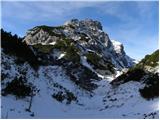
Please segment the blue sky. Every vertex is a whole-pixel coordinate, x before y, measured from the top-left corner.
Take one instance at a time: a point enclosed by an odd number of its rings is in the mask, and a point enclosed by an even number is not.
[[[105,1],[97,2],[67,2],[55,2],[51,1],[45,2],[46,1],[40,2],[35,2],[2,2],[2,12],[1,16],[2,20],[2,27],[7,31],[18,34],[20,36],[24,36],[27,30],[35,26],[40,25],[46,25],[53,26],[62,25],[64,22],[74,18],[82,19],[89,18],[100,21],[103,26],[103,30],[109,35],[110,39],[114,39],[123,43],[126,53],[133,58],[137,59],[141,59],[147,54],[151,53],[158,48],[158,7],[158,2],[148,2],[150,1],[144,2],[140,1],[124,2],[109,2]]]

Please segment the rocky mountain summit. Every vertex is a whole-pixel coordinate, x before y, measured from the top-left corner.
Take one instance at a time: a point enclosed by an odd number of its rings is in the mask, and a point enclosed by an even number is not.
[[[39,51],[48,53],[52,51],[49,51],[55,49],[60,49],[60,47],[65,47],[63,46],[57,46],[60,44],[65,44],[67,48],[68,47],[66,43],[71,44],[76,47],[79,51],[77,53],[81,56],[86,56],[87,53],[93,53],[97,54],[97,56],[101,57],[107,62],[112,62],[110,63],[114,65],[114,67],[121,69],[128,67],[130,67],[134,64],[132,60],[125,53],[124,48],[122,44],[115,44],[119,42],[110,40],[108,35],[103,31],[102,26],[100,22],[89,19],[79,21],[78,19],[72,19],[64,24],[64,25],[56,27],[44,26],[46,25],[34,27],[33,29],[30,29],[24,39],[28,46],[29,45],[33,46],[33,48],[39,49]],[[46,47],[44,46],[49,46],[48,49],[43,48]]]
[[[104,32],[100,22],[89,19],[81,20],[73,19],[68,21],[63,25],[54,27],[43,25],[35,27],[29,30],[24,38],[20,38],[16,35],[1,30],[2,40],[2,46],[1,50],[2,54],[1,84],[2,92],[2,118],[158,118],[158,108],[156,107],[158,103],[158,96],[157,92],[158,84],[157,80],[158,73],[157,71],[158,67],[157,52],[153,55],[146,56],[142,61],[135,65],[134,60],[126,55],[123,44],[115,40],[110,40],[109,36]],[[146,91],[151,93],[146,97]],[[139,109],[139,106],[146,108],[144,109]],[[146,78],[145,80],[141,78]]]

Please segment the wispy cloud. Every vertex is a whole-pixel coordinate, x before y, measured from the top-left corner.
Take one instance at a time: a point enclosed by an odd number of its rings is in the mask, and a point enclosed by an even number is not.
[[[75,14],[79,11],[77,10],[87,7],[91,7],[96,6],[100,3],[97,4],[97,2],[90,3],[90,1],[88,5],[88,2],[50,2],[37,2],[34,1],[30,2],[2,2],[2,8],[4,17],[14,16],[15,17],[26,20],[36,20],[53,19],[62,19],[67,16]],[[15,14],[16,13],[18,14]]]

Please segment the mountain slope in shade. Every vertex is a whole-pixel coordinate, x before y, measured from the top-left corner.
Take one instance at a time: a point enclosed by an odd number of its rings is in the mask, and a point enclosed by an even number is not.
[[[159,66],[159,50],[156,50],[155,52],[150,55],[146,55],[141,61],[132,68],[131,68],[125,73],[121,75],[111,82],[111,84],[116,85],[122,84],[131,81],[136,81],[141,82],[145,84],[144,88],[140,89],[140,91],[141,95],[147,99],[152,99],[150,98],[158,97],[159,95],[159,70],[158,72]]]

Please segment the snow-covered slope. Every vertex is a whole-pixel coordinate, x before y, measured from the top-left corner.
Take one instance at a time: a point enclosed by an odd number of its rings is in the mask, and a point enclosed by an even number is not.
[[[30,101],[30,97],[26,97],[22,99],[19,99],[12,95],[2,96],[1,98],[2,104],[1,108],[2,112],[2,118],[158,118],[158,112],[159,110],[158,105],[159,101],[158,98],[148,101],[140,96],[139,92],[139,88],[144,86],[139,82],[131,82],[123,84],[118,87],[115,87],[108,83],[114,78],[104,79],[95,83],[99,86],[96,90],[91,92],[91,93],[81,89],[77,86],[71,81],[70,81],[69,77],[65,75],[65,71],[61,67],[57,66],[50,66],[40,67],[37,73],[35,75],[34,71],[29,64],[27,64],[20,66],[16,65],[14,61],[14,57],[6,55],[2,52],[2,72],[9,76],[2,81],[2,88],[5,87],[6,83],[16,76],[20,76],[21,75],[20,71],[27,71],[26,77],[28,78],[27,81],[33,83],[39,91],[33,98],[32,103],[31,111],[29,112],[25,110],[29,107]],[[67,90],[72,93],[76,96],[76,101],[72,100],[70,104],[67,104],[67,99],[64,99],[61,103],[52,97],[52,95],[62,91],[65,94]],[[11,66],[7,68],[4,67]]]
[[[143,84],[136,82],[131,82],[123,84],[118,87],[112,86],[109,82],[111,78],[101,80],[96,82],[99,87],[91,92],[84,91],[86,90],[81,89],[77,86],[65,75],[65,71],[59,66],[52,66],[40,67],[38,71],[38,77],[34,76],[32,69],[27,63],[26,65],[20,69],[28,69],[26,77],[28,78],[28,82],[31,82],[39,90],[33,98],[32,102],[31,111],[29,112],[25,110],[29,107],[30,101],[30,97],[26,97],[22,99],[19,99],[12,95],[3,96],[1,97],[2,101],[2,118],[158,118],[158,110],[159,112],[158,103],[158,98],[148,101],[141,97],[139,93],[139,88],[143,87]],[[53,98],[52,95],[60,92],[64,93],[71,92],[76,98],[76,100],[72,100],[69,104],[67,98],[61,102]],[[14,73],[19,73],[17,69],[13,70],[12,71],[13,63],[10,70],[8,68],[8,73],[12,78],[16,75]],[[12,61],[12,59],[8,59],[7,62],[8,63]],[[6,78],[5,81],[9,81],[11,79]]]
[[[123,48],[123,45],[116,41],[111,41],[108,36],[103,30],[100,22],[91,20],[89,19],[80,21],[74,18],[73,20],[66,22],[65,25],[57,27],[39,26],[29,30],[23,41],[24,42],[21,47],[17,47],[21,44],[16,45],[12,52],[8,48],[12,48],[12,44],[1,48],[2,56],[1,78],[2,78],[1,84],[2,90],[1,102],[2,100],[1,108],[2,112],[0,117],[4,118],[77,118],[159,118],[158,98],[147,100],[142,97],[139,90],[145,86],[145,83],[138,81],[130,81],[118,86],[110,84],[113,79],[123,73],[123,71],[133,66],[133,60],[127,56]],[[2,36],[2,46],[5,44],[4,40],[8,38],[13,41],[11,35],[4,33]],[[17,54],[17,52],[23,50],[24,53],[28,55],[27,57],[21,53]],[[28,48],[26,53],[24,50]],[[17,51],[14,51],[16,47]],[[32,60],[33,56],[35,60]]]

